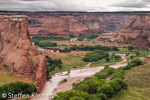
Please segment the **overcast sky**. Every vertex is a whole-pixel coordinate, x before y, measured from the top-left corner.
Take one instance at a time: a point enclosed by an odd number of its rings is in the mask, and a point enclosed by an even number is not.
[[[150,0],[0,0],[0,10],[9,10],[26,11],[84,11],[93,12],[110,11],[150,11]]]

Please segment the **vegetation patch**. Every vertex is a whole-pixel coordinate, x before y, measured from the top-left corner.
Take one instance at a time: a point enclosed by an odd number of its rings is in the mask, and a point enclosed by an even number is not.
[[[17,82],[13,83],[12,82],[8,84],[4,84],[3,86],[0,86],[0,100],[4,100],[8,98],[4,98],[3,99],[2,94],[5,93],[8,95],[9,93],[14,94],[22,93],[25,94],[31,94],[31,93],[36,91],[37,90],[35,85],[32,83],[28,84],[30,83],[24,83],[20,81],[15,81]]]
[[[36,41],[34,44],[40,47],[45,47],[43,48],[50,47],[57,47],[57,43],[47,42],[42,42]]]
[[[108,100],[106,99],[110,98],[118,93],[120,93],[120,91],[127,90],[128,85],[123,79],[124,71],[130,69],[135,66],[138,65],[142,64],[142,60],[141,63],[135,63],[138,61],[135,61],[140,59],[136,58],[136,60],[129,62],[127,66],[118,68],[117,69],[111,68],[108,66],[104,66],[106,67],[102,70],[98,72],[93,76],[95,77],[87,77],[82,81],[78,83],[73,83],[73,89],[69,91],[61,92],[57,93],[57,96],[52,100],[71,100],[72,98],[76,98],[73,100]],[[106,83],[105,81],[106,77],[107,77],[112,74],[113,74],[110,81]],[[132,98],[128,99],[130,100],[130,99],[132,100]],[[77,98],[79,99],[76,99]]]

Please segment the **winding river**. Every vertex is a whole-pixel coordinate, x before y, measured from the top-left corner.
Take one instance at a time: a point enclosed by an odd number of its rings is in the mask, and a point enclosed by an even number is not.
[[[46,84],[44,86],[42,91],[41,94],[48,95],[53,95],[53,93],[54,89],[58,87],[58,83],[64,79],[70,77],[70,78],[79,77],[86,77],[94,75],[97,71],[98,72],[104,68],[104,66],[100,66],[100,67],[89,68],[85,68],[81,69],[71,70],[69,75],[65,75],[68,73],[67,71],[59,73],[54,74],[52,77],[53,78],[46,82]],[[110,67],[116,68],[123,67],[127,65],[127,63],[122,64],[122,63],[127,61],[125,57],[125,54],[116,54],[119,55],[123,58],[123,61],[118,63],[115,65],[111,65]],[[39,99],[31,99],[34,100],[50,100],[47,98],[41,98]],[[42,48],[38,47],[38,50],[41,51],[49,51]]]

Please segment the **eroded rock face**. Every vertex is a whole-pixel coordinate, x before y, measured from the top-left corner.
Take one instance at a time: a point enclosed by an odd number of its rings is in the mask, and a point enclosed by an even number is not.
[[[10,70],[10,73],[8,74],[13,75],[19,77],[33,77],[35,80],[35,84],[37,88],[38,92],[40,92],[42,88],[42,87],[47,80],[46,67],[46,60],[44,56],[39,55],[37,50],[36,48],[32,46],[31,41],[30,34],[28,28],[28,20],[27,16],[20,15],[22,16],[16,15],[18,16],[0,16],[0,56],[3,60],[1,64],[1,66],[6,67]]]
[[[101,21],[97,14],[92,14],[76,13],[72,14],[56,13],[52,13],[48,14],[29,14],[29,20],[30,24],[29,26],[30,32],[32,35],[36,35],[49,36],[61,36],[66,38],[70,38],[70,34],[73,34],[77,36],[82,35],[90,35],[94,33],[100,32],[102,31],[103,33],[106,29],[106,27],[103,21]]]
[[[128,40],[129,38],[134,39],[141,36],[146,39],[150,42],[150,14],[137,14],[130,24],[124,27],[120,32],[120,36],[117,38],[120,40]]]
[[[90,35],[94,33],[103,32],[107,30],[108,31],[118,31],[122,29],[122,28],[130,23],[135,16],[135,14],[130,14],[126,13],[124,14],[116,13],[118,14],[108,13],[48,13],[50,14],[43,13],[37,14],[39,13],[33,14],[35,13],[26,14],[29,16],[29,21],[30,25],[29,26],[30,32],[32,36],[36,35],[47,36],[61,36],[67,38],[69,38],[71,33],[77,36],[82,35]]]

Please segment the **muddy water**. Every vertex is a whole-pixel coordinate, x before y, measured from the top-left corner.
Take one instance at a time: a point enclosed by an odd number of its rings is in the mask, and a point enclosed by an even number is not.
[[[46,82],[46,83],[44,87],[42,92],[41,93],[41,94],[52,95],[53,90],[57,87],[58,83],[65,78],[70,77],[78,77],[82,76],[83,77],[87,77],[93,75],[97,72],[104,68],[104,66],[100,67],[90,68],[83,69],[71,70],[69,75],[65,75],[67,74],[67,70],[66,72],[58,73],[52,76],[52,77],[53,78]],[[128,64],[120,64],[118,65],[113,65],[109,67],[117,68],[126,66]],[[47,99],[38,99],[41,100],[49,100]]]

